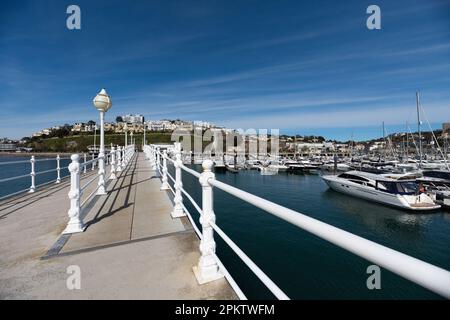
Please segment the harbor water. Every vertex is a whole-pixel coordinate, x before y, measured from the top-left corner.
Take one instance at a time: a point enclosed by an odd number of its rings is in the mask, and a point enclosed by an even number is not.
[[[371,263],[333,245],[257,208],[219,190],[214,189],[214,206],[217,223],[234,242],[292,299],[433,299],[439,296],[381,268],[381,290],[368,290],[366,283],[369,276],[366,271]],[[450,212],[442,210],[425,213],[412,213],[388,207],[338,193],[328,188],[319,175],[309,174],[291,174],[281,172],[277,175],[263,176],[258,171],[243,170],[236,174],[225,172],[216,172],[216,179],[324,222],[443,268],[450,271]],[[216,234],[217,254],[249,299],[269,299],[274,297],[222,240]],[[30,177],[0,183],[0,197],[30,187]],[[183,187],[201,204],[201,189],[197,178],[183,171]],[[0,179],[30,173],[29,163],[0,166]],[[56,160],[36,162],[36,172],[55,168]],[[36,176],[36,185],[56,180],[56,172]],[[29,157],[1,156],[0,162],[9,161],[29,160]],[[185,197],[184,202],[198,223],[198,215],[193,207]],[[66,167],[71,160],[63,159],[60,167]],[[68,176],[68,169],[63,169],[60,176]],[[201,171],[201,166],[193,165],[194,170]],[[173,175],[174,166],[169,166],[169,172]]]
[[[289,297],[296,299],[434,299],[440,297],[386,270],[381,267],[381,290],[371,290],[367,289],[367,268],[371,263],[276,217],[221,191],[216,189],[214,193],[214,205],[217,224]],[[412,213],[381,205],[338,193],[328,188],[318,174],[291,174],[281,172],[277,175],[265,176],[254,170],[243,170],[236,174],[229,172],[216,172],[216,179],[342,229],[443,268],[450,271],[450,212],[443,210],[425,213]],[[248,298],[255,299],[274,298],[264,286],[216,234],[217,251],[220,258]],[[197,179],[183,171],[183,185],[194,197],[197,203],[201,203],[201,190]],[[187,206],[198,222],[198,215],[192,206]],[[195,164],[196,171],[201,171],[201,166]],[[185,205],[190,202],[185,198]]]

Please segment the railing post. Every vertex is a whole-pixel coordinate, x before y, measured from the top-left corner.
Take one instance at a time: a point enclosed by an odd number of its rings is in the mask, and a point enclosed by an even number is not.
[[[61,179],[60,174],[60,157],[58,153],[56,160],[57,162],[57,176],[56,183],[60,183]]]
[[[143,150],[145,155],[145,159],[148,160],[149,158],[148,149],[148,145],[145,145],[144,143]]]
[[[79,155],[74,153],[71,157],[72,162],[69,166],[70,177],[71,181],[70,190],[68,194],[70,201],[70,208],[68,212],[69,220],[68,224],[63,233],[64,234],[83,232],[85,228],[85,226],[80,216],[81,215],[80,202],[81,193],[80,186],[80,172]]]
[[[117,156],[117,161],[116,172],[121,172],[122,170],[122,162],[121,151],[121,147],[119,146],[117,146],[116,154]]]
[[[92,164],[92,171],[96,170],[95,169],[95,162],[97,161],[93,161]],[[95,153],[93,153],[92,156],[92,160],[96,159],[95,158]]]
[[[99,195],[106,195],[107,193],[105,189],[105,180],[104,175],[105,177],[105,172],[104,161],[105,155],[104,153],[100,153],[98,160],[99,161],[98,170],[98,185],[99,187],[96,194]]]
[[[162,173],[163,171],[162,180],[162,184],[160,190],[168,190],[171,188],[169,188],[167,172],[168,172],[167,165],[167,152],[165,149],[163,152],[163,166]]]
[[[87,156],[85,152],[84,154],[84,162],[85,164],[87,160]],[[86,175],[87,169],[87,165],[84,165],[84,172]]]
[[[160,176],[160,169],[161,165],[160,160],[160,148],[157,148],[156,151],[156,175],[159,176]]]
[[[30,188],[29,193],[31,193],[35,192],[35,175],[36,177],[35,168],[35,156],[31,156],[30,162],[31,164],[31,170],[30,174],[31,178],[31,184]]]
[[[156,148],[153,146],[152,146],[150,151],[150,155],[152,170],[156,171],[157,170],[156,155]]]
[[[183,186],[182,181],[182,174],[181,170],[182,165],[181,156],[181,152],[180,148],[176,148],[176,160],[174,164],[175,168],[175,181],[174,185],[175,191],[174,204],[174,208],[172,212],[171,213],[172,218],[177,218],[181,217],[186,216],[186,213],[185,213],[182,205],[183,201],[182,192],[181,190]]]
[[[111,172],[110,176],[110,180],[114,180],[117,179],[116,174],[115,176],[116,168],[115,163],[116,165],[115,156],[115,147],[113,146],[111,146],[111,165],[110,172]]]
[[[126,167],[126,147],[122,147],[122,168],[125,169]]]
[[[209,282],[222,278],[224,276],[220,271],[215,256],[214,258],[216,245],[214,240],[213,229],[210,223],[211,222],[215,223],[215,215],[213,209],[213,191],[212,186],[209,182],[210,179],[214,179],[215,175],[212,171],[213,161],[209,159],[202,162],[203,171],[199,179],[202,189],[202,214],[200,218],[200,222],[202,227],[202,239],[200,242],[200,247],[201,255],[199,259],[198,265],[193,267],[193,270],[199,284],[203,284]]]

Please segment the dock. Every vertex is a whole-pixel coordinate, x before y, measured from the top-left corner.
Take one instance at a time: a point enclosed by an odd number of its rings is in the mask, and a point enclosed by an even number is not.
[[[53,184],[34,192],[0,201],[0,299],[238,299],[235,293],[225,278],[199,285],[192,269],[198,262],[200,242],[187,217],[172,218],[173,200],[169,191],[160,190],[161,180],[142,153],[136,153],[128,166],[116,179],[107,181],[107,195],[97,196],[82,213],[87,229],[82,233],[62,234],[68,220],[67,214],[70,204],[68,200],[69,181],[65,180],[58,184]],[[67,284],[69,266],[79,266],[81,288],[69,290]],[[97,172],[92,171],[81,178],[81,182],[91,179]]]

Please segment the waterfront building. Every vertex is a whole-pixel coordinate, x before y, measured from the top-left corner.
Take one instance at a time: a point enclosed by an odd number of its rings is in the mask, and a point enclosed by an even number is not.
[[[17,148],[16,144],[12,143],[0,143],[0,152],[6,152],[15,151]]]
[[[107,122],[105,123],[104,124],[104,128],[106,132],[114,132],[116,127],[116,124],[115,123]]]
[[[127,123],[138,124],[143,124],[144,122],[144,116],[140,114],[126,114],[128,115],[121,116],[123,122]]]

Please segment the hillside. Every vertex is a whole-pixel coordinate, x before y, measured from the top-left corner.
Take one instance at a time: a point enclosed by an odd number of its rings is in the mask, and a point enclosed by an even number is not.
[[[94,135],[70,135],[63,137],[41,138],[34,138],[26,144],[27,147],[31,147],[36,152],[88,152],[88,146],[92,146],[94,143]],[[171,133],[157,133],[154,132],[146,134],[147,143],[171,143]],[[124,134],[105,134],[105,145],[108,146],[112,143],[122,145],[124,144]],[[137,145],[142,145],[143,134],[134,134],[133,137],[135,140]],[[96,137],[96,145],[100,145],[100,138],[98,134]]]

